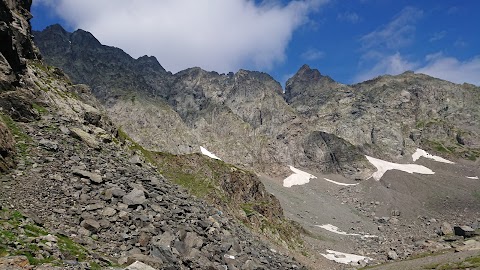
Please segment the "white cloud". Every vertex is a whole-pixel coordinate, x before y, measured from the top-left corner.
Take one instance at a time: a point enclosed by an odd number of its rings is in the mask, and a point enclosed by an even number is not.
[[[413,7],[406,7],[399,13],[387,24],[367,34],[360,38],[362,45],[362,49],[373,49],[371,48],[380,49],[380,48],[387,49],[397,49],[411,44],[414,38],[416,28],[415,23],[423,16],[423,11]]]
[[[354,82],[359,82],[374,78],[380,75],[387,74],[395,75],[411,69],[417,73],[421,73],[452,82],[461,84],[465,82],[480,86],[480,54],[469,59],[462,61],[454,57],[449,56],[445,56],[442,52],[426,55],[424,59],[421,63],[407,60],[398,52],[380,60],[370,69],[357,75],[355,78]]]
[[[357,13],[353,12],[346,12],[344,13],[340,13],[337,15],[337,19],[340,21],[353,23],[354,24],[360,21],[361,21],[361,19],[360,17]]]
[[[320,59],[324,57],[325,53],[316,49],[311,48],[301,54],[301,58],[302,58],[305,60],[312,61]]]
[[[460,84],[465,82],[473,84],[480,86],[480,54],[464,61],[461,61],[456,58],[448,56],[445,56],[441,53],[435,53],[437,54],[427,55],[426,58],[427,63],[422,67],[416,70],[416,72],[421,73],[427,74],[434,77],[439,78]]]
[[[403,58],[399,52],[396,52],[395,54],[383,57],[370,69],[359,74],[355,77],[354,82],[360,82],[371,79],[378,76],[386,74],[395,75],[402,73],[406,71],[415,69],[419,65],[415,63],[410,62]]]
[[[156,56],[161,64],[167,69],[175,72],[193,66],[199,66],[205,69],[225,72],[247,67],[262,69],[269,69],[285,60],[285,50],[294,31],[308,20],[308,16],[329,0],[312,0],[292,1],[285,5],[280,4],[280,1],[266,0],[259,4],[249,0],[104,0],[84,0],[80,1],[60,0],[40,0],[36,2],[52,6],[60,17],[76,28],[80,28],[91,32],[104,44],[120,47],[135,58],[146,54]]]

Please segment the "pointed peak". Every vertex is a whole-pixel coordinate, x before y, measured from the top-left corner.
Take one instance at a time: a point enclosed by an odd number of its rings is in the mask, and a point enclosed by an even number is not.
[[[324,76],[318,71],[320,70],[310,68],[310,66],[306,64],[304,64],[297,72],[292,79],[309,80],[317,81],[323,78],[327,78],[331,80],[328,76]]]
[[[154,56],[148,56],[146,55],[142,56],[135,60],[138,62],[136,63],[145,67],[149,66],[150,67],[159,69],[163,71],[165,71],[165,70],[158,61],[156,57]]]
[[[299,70],[298,72],[303,71],[307,71],[311,70],[310,66],[307,64],[303,64]]]
[[[59,24],[54,24],[49,26],[48,26],[41,32],[50,33],[60,33],[62,35],[66,35],[71,34],[66,30]]]
[[[78,44],[82,44],[90,46],[102,46],[102,44],[97,40],[93,34],[87,31],[80,29],[79,29],[72,33],[72,42],[74,42]]]

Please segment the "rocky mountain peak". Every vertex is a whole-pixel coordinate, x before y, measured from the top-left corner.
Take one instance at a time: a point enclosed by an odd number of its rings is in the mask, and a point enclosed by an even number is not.
[[[78,46],[82,46],[99,47],[103,45],[90,33],[90,32],[80,29],[72,33],[71,38],[72,43],[74,43]]]
[[[319,86],[324,90],[330,88],[330,85],[337,84],[334,80],[327,76],[322,75],[317,69],[312,69],[305,63],[297,72],[295,75],[286,82],[285,94],[285,98],[288,103],[292,102],[299,96],[304,96],[309,91],[305,90],[311,86]],[[319,89],[319,87],[315,88]]]

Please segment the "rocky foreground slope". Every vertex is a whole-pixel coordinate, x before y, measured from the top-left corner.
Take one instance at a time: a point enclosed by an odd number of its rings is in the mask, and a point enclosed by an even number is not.
[[[0,45],[0,117],[0,187],[0,269],[31,269],[31,264],[40,269],[96,269],[108,267],[118,268],[137,260],[159,269],[293,269],[303,268],[289,256],[281,253],[259,240],[259,236],[250,231],[249,218],[245,216],[244,225],[234,218],[233,209],[229,212],[209,205],[163,177],[149,162],[147,153],[113,124],[85,85],[73,85],[61,70],[43,65],[31,39],[29,23],[31,1],[1,1],[0,2]],[[277,200],[264,190],[263,185],[251,175],[248,183],[241,182],[243,176],[233,177],[226,171],[222,178],[235,196],[231,199],[238,204],[253,200],[249,214],[273,222],[284,217]],[[215,166],[225,166],[219,160]],[[262,205],[255,205],[257,198]],[[234,190],[242,184],[242,190]],[[11,257],[19,254],[27,257]],[[263,207],[270,204],[277,207]]]

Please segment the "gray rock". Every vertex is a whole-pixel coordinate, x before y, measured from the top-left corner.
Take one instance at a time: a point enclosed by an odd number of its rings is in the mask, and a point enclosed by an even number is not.
[[[85,207],[85,210],[90,211],[92,211],[103,208],[105,206],[101,203],[96,203],[94,204],[90,204]]]
[[[147,200],[143,191],[138,189],[133,189],[132,191],[124,196],[123,197],[123,203],[124,203],[129,206],[138,205],[142,204]]]
[[[161,269],[164,265],[163,261],[159,258],[154,257],[145,255],[138,253],[136,254],[135,254],[128,256],[127,264],[132,264],[137,261],[141,262],[155,269]]]
[[[99,184],[103,182],[103,179],[101,175],[76,168],[74,168],[72,172],[73,172],[74,175],[82,176],[83,177],[89,179],[93,182],[97,184]]]
[[[130,163],[140,166],[142,165],[142,161],[139,155],[133,155],[129,160]]]
[[[91,111],[86,111],[84,114],[84,120],[90,124],[96,126],[100,126],[100,121],[102,116],[101,115],[99,111],[89,110]]]
[[[100,144],[93,135],[90,134],[79,128],[73,127],[74,128],[70,128],[71,134],[74,137],[84,142],[89,146],[95,149],[100,149]]]
[[[469,226],[465,226],[466,225],[462,226],[456,226],[454,227],[454,231],[455,235],[459,236],[470,237],[474,235],[475,234],[475,230]]]
[[[454,231],[451,225],[447,222],[443,222],[440,228],[440,231],[442,235],[450,235],[454,234]]]
[[[107,207],[103,209],[102,214],[103,215],[107,217],[109,217],[114,216],[117,212],[114,208],[110,207]]]
[[[58,143],[53,141],[47,140],[43,138],[42,138],[38,144],[47,150],[52,151],[58,151]]]
[[[130,265],[123,270],[154,270],[156,269],[146,264],[139,261],[136,261]]]
[[[390,251],[388,251],[387,256],[389,260],[397,260],[398,258],[398,256],[396,252],[392,250]]]
[[[83,220],[80,225],[86,229],[94,233],[98,232],[101,227],[100,223],[95,220],[91,219],[85,219],[87,220]]]

